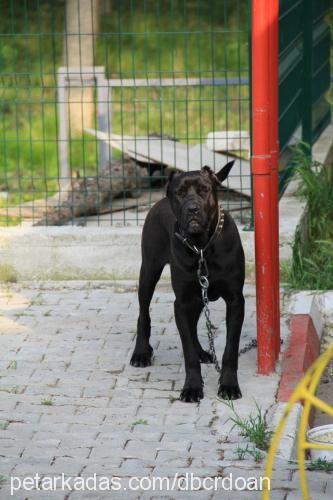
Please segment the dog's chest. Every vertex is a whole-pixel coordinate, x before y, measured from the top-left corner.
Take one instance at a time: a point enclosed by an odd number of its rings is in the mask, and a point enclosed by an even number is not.
[[[208,297],[209,301],[214,301],[218,300],[221,296],[221,286],[216,283],[213,283],[209,285],[208,292]]]

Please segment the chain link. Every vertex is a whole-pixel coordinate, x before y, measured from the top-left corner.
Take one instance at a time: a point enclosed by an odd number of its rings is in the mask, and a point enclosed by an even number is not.
[[[210,316],[209,304],[208,293],[209,282],[208,277],[209,276],[208,269],[206,261],[203,256],[203,250],[200,250],[200,258],[199,260],[197,274],[202,294],[203,308],[206,321],[206,325],[208,338],[209,349],[216,371],[220,372],[221,370],[216,354],[214,342],[215,332],[217,329],[211,321]]]
[[[249,351],[253,348],[257,347],[257,340],[255,339],[251,339],[249,343],[246,344],[243,348],[239,350],[239,356],[243,354],[244,354]]]

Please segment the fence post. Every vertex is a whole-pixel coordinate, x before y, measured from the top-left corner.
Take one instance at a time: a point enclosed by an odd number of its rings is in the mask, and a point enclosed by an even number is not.
[[[313,71],[312,62],[313,56],[312,52],[313,30],[312,0],[303,0],[303,71],[302,106],[302,141],[308,144],[310,149],[305,149],[306,154],[311,156],[312,136],[312,75]]]
[[[106,132],[110,138],[111,132],[111,87],[109,87],[108,82],[105,78],[97,76],[96,80],[97,88],[97,100],[98,122],[98,130],[101,131]],[[103,141],[100,141],[99,146],[99,171],[108,164],[112,162],[112,150],[111,145]]]
[[[272,235],[271,239],[272,245],[272,275],[273,311],[274,336],[275,346],[275,358],[278,358],[280,350],[280,298],[279,239],[279,179],[278,170],[279,148],[279,109],[278,105],[279,83],[279,77],[278,73],[279,67],[279,0],[268,0],[269,6],[269,61],[270,65],[269,74],[269,87],[270,93],[269,97],[270,105],[270,142],[271,164],[271,185],[270,189],[271,203],[271,227]]]
[[[276,215],[277,206],[273,207],[271,201],[272,180],[271,175],[271,136],[270,127],[273,120],[277,120],[276,108],[271,108],[270,80],[269,76],[271,68],[269,44],[272,3],[260,0],[252,0],[252,120],[253,140],[252,159],[255,241],[256,269],[257,332],[258,344],[258,372],[262,374],[268,374],[274,371],[276,358],[276,349],[273,292],[277,285],[274,281],[273,268],[272,220]]]
[[[68,125],[67,98],[67,90],[66,77],[61,68],[58,71],[57,79],[58,101],[57,105],[58,107],[58,113],[59,141],[58,145],[59,157],[59,169],[60,183],[61,187],[65,186],[69,181],[71,176],[70,172],[68,154],[69,129]]]

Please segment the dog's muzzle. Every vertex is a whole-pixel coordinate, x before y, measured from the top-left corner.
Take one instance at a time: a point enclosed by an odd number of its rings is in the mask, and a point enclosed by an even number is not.
[[[202,232],[205,230],[207,219],[207,217],[203,208],[199,202],[195,200],[191,200],[183,204],[182,211],[182,224],[181,224],[184,233],[193,234],[197,234]]]

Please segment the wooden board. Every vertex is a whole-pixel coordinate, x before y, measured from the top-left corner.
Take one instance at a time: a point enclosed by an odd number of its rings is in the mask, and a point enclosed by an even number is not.
[[[250,151],[250,137],[249,132],[245,131],[232,131],[217,131],[208,133],[206,143],[208,149],[216,152],[225,151]]]
[[[161,164],[183,171],[191,171],[200,170],[203,166],[208,165],[216,171],[220,170],[230,159],[229,155],[217,153],[210,150],[204,145],[200,144],[191,147],[186,144],[159,137],[148,137],[141,136],[136,138],[129,136],[121,136],[113,134],[109,136],[107,133],[90,129],[86,129],[87,132],[108,143],[112,146],[126,153],[131,157],[139,161]],[[245,196],[251,197],[251,189],[250,162],[240,158],[236,158],[235,163],[229,176],[224,185],[228,188],[238,192]]]

